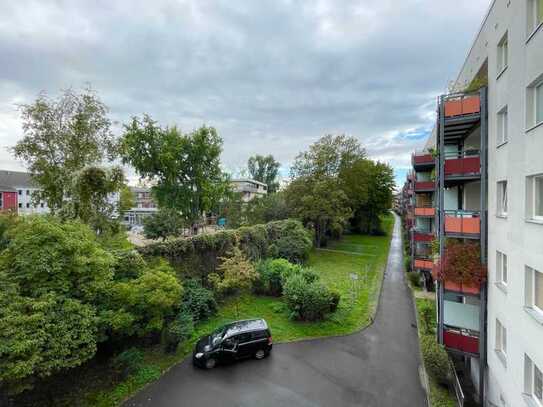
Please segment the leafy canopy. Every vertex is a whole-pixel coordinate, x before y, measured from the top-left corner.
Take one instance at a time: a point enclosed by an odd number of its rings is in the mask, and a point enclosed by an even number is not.
[[[144,233],[146,238],[151,239],[157,239],[162,238],[164,241],[167,237],[174,236],[178,236],[182,235],[185,227],[185,219],[179,214],[177,210],[168,208],[161,208],[154,214],[145,218],[144,221]]]
[[[126,126],[121,142],[121,149],[124,162],[133,166],[141,177],[153,179],[156,183],[151,189],[160,207],[176,209],[189,221],[194,223],[201,217],[202,213],[211,210],[227,193],[229,189],[228,177],[220,168],[220,156],[222,149],[222,140],[214,128],[204,126],[188,134],[183,134],[177,127],[161,128],[147,114],[142,119],[135,118]]]
[[[273,193],[278,190],[279,186],[277,179],[280,163],[276,161],[272,155],[263,156],[261,155],[254,155],[248,159],[248,170],[252,179],[265,183],[268,188],[268,193]]]

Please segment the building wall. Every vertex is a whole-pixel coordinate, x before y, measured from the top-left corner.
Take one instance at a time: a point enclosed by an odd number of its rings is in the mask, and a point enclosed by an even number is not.
[[[513,407],[527,405],[523,397],[524,385],[524,354],[528,355],[539,368],[543,369],[543,326],[524,310],[525,296],[525,264],[543,272],[543,224],[526,222],[525,200],[527,176],[543,172],[543,125],[528,131],[527,114],[527,87],[543,74],[543,27],[528,40],[527,17],[529,0],[495,0],[461,72],[457,82],[459,88],[471,81],[485,61],[488,60],[489,137],[488,156],[488,266],[489,273],[488,288],[488,374],[487,405],[505,405]],[[508,180],[508,214],[506,218],[496,217],[497,193],[497,183],[501,180]],[[496,249],[507,255],[508,280],[507,289],[497,287],[496,263]],[[507,104],[509,142],[501,146],[497,145],[497,114]],[[495,351],[496,345],[496,318],[507,328],[507,357],[503,361]],[[508,33],[508,68],[499,75],[497,64],[498,44],[506,32]]]
[[[33,194],[39,189],[29,187],[21,186],[13,186],[17,191],[18,213],[21,214],[39,214],[48,213],[49,209],[45,202],[34,205],[32,198]]]

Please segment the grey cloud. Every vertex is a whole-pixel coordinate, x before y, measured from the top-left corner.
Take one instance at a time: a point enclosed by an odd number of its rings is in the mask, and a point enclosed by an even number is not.
[[[13,145],[21,134],[13,104],[14,100],[30,102],[41,89],[54,95],[59,89],[91,83],[110,107],[112,118],[120,122],[145,111],[164,124],[177,124],[186,131],[205,123],[217,127],[225,142],[223,161],[228,168],[240,167],[252,153],[272,153],[287,167],[297,153],[325,133],[348,133],[360,138],[372,156],[387,160],[399,168],[407,165],[410,149],[422,145],[423,141],[403,138],[401,134],[410,130],[431,127],[435,99],[458,70],[481,20],[487,1],[461,0],[453,4],[443,1],[418,0],[316,1],[193,1],[48,2],[36,1],[3,2],[0,6],[0,52],[4,62],[0,68],[0,121],[0,145]],[[6,154],[0,153],[2,167],[17,166]]]

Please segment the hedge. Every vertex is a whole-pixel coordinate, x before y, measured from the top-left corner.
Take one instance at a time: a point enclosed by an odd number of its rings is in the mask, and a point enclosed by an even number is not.
[[[224,230],[207,234],[202,234],[187,238],[178,238],[151,244],[137,249],[145,257],[164,257],[179,271],[185,275],[198,277],[204,280],[209,273],[215,272],[221,257],[227,256],[234,246],[239,247],[246,256],[253,261],[269,257],[284,258],[295,263],[303,263],[307,258],[312,247],[313,240],[310,232],[303,227],[302,223],[296,220],[289,219],[271,222],[266,224],[243,227],[233,230]]]

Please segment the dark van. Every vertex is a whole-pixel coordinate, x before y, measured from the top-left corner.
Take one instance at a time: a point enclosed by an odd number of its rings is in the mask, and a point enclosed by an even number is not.
[[[211,369],[219,363],[225,363],[240,359],[252,357],[259,359],[265,358],[270,352],[272,348],[272,337],[266,321],[262,319],[253,319],[233,322],[219,328],[212,333],[201,338],[196,345],[193,354],[193,362],[195,366]]]

